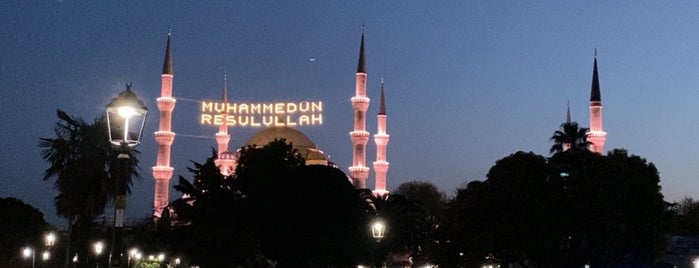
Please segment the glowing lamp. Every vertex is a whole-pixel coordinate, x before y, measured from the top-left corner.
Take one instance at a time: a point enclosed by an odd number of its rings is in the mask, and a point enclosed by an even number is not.
[[[380,240],[384,238],[386,230],[386,226],[383,220],[379,218],[376,218],[371,224],[371,229],[373,238]]]
[[[127,84],[126,89],[110,101],[106,107],[108,128],[109,128],[109,139],[112,144],[116,146],[124,146],[133,147],[139,144],[148,111],[143,101],[139,99],[131,89],[131,84]]]
[[[104,243],[100,241],[93,243],[93,248],[96,255],[100,255],[103,252],[104,248]]]
[[[57,237],[55,233],[51,232],[45,235],[45,245],[50,247],[54,245],[57,239]]]

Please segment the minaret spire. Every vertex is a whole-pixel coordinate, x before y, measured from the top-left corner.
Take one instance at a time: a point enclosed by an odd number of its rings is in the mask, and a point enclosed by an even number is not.
[[[600,102],[601,105],[601,97],[599,81],[598,73],[597,60],[597,53],[595,48],[595,53],[593,69],[593,73],[591,89],[591,94],[590,101],[593,102]]]
[[[571,119],[570,108],[570,102],[571,101],[567,100],[567,108],[566,123],[569,124],[573,121]]]
[[[162,210],[169,204],[169,183],[173,174],[174,168],[170,166],[171,147],[174,141],[175,134],[172,130],[172,113],[176,103],[176,99],[172,97],[172,89],[174,76],[170,45],[171,41],[171,31],[169,31],[166,47],[163,71],[161,75],[161,96],[156,99],[160,113],[159,129],[155,133],[155,139],[158,144],[158,153],[156,163],[152,168],[152,173],[155,180],[154,207],[153,215],[156,222],[161,216]]]
[[[594,59],[592,83],[591,87],[590,106],[590,125],[588,135],[588,139],[591,143],[589,149],[594,152],[601,154],[604,153],[604,145],[606,141],[606,137],[607,133],[603,131],[602,122],[602,105],[597,63],[597,51],[595,48],[595,55]]]
[[[162,74],[166,74],[173,75],[174,73],[173,69],[173,65],[171,57],[170,49],[171,33],[171,29],[168,29],[168,37],[166,47],[165,57],[163,66],[163,70]]]
[[[381,82],[381,86],[380,105],[379,112],[377,116],[377,132],[374,136],[374,140],[377,147],[376,150],[376,160],[373,164],[375,175],[375,183],[374,194],[382,196],[388,193],[386,185],[387,172],[389,168],[389,162],[386,161],[387,147],[390,137],[386,132],[387,118],[385,103],[384,86],[384,81],[382,77]]]
[[[366,112],[369,106],[370,100],[367,96],[366,80],[367,80],[364,45],[364,33],[362,33],[358,65],[356,76],[355,95],[351,99],[352,105],[354,112],[354,129],[350,132],[350,136],[353,146],[353,159],[352,166],[349,167],[350,177],[354,186],[361,189],[366,188],[366,179],[368,178],[370,169],[366,164],[366,147],[370,134],[366,130]]]
[[[364,33],[362,33],[360,45],[360,49],[358,62],[357,73],[366,73],[366,68],[365,51],[364,53],[365,49]]]

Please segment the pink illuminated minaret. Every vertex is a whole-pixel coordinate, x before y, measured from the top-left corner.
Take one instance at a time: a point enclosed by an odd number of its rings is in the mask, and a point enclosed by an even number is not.
[[[358,65],[356,76],[355,96],[351,98],[352,106],[354,110],[354,130],[349,133],[353,144],[353,160],[352,165],[349,169],[350,175],[353,185],[357,188],[362,189],[366,188],[366,180],[369,174],[369,168],[366,161],[366,147],[370,134],[366,130],[366,112],[369,106],[370,100],[367,96],[366,91],[366,84],[367,76],[365,63],[364,42],[364,35],[362,32]]]
[[[602,122],[602,106],[600,88],[598,74],[596,49],[595,54],[591,89],[590,106],[590,125],[588,135],[588,140],[592,143],[589,147],[591,151],[601,154],[604,154],[604,146],[607,133],[603,131]]]
[[[155,182],[154,205],[154,216],[156,220],[160,218],[163,209],[168,205],[169,200],[169,183],[172,177],[174,169],[170,164],[171,146],[175,137],[175,133],[171,131],[172,113],[176,103],[176,99],[172,97],[172,87],[174,74],[173,71],[173,65],[170,52],[170,43],[171,35],[169,32],[168,36],[163,71],[161,77],[161,95],[157,100],[158,107],[160,112],[159,129],[155,133],[155,139],[158,144],[158,152],[156,164],[152,169]]]
[[[386,177],[389,166],[389,162],[386,161],[386,150],[390,137],[386,131],[387,116],[386,112],[384,92],[384,82],[382,78],[381,84],[380,105],[377,117],[377,132],[374,136],[374,140],[376,144],[376,160],[373,164],[375,175],[375,183],[374,194],[381,196],[388,194],[386,187]]]
[[[231,175],[234,171],[236,159],[235,159],[233,154],[228,151],[228,145],[230,140],[230,136],[228,132],[228,128],[227,121],[223,119],[223,123],[219,127],[219,132],[215,134],[218,147],[218,157],[215,161],[216,166],[218,167],[222,175],[227,176]],[[227,90],[227,78],[228,77],[224,76],[223,103],[226,104],[228,103]],[[224,110],[222,114],[225,119],[228,112]]]

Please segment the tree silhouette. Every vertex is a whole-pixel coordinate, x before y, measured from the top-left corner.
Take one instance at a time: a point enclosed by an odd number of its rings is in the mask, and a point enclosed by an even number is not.
[[[577,122],[567,122],[560,125],[561,129],[554,132],[554,133],[550,140],[554,142],[550,150],[551,154],[564,151],[568,149],[577,150],[586,150],[591,143],[587,140],[587,136],[588,128],[583,128],[579,127]]]
[[[138,168],[137,150],[131,150],[129,177],[125,180],[117,180],[119,172],[119,166],[117,156],[119,152],[113,148],[109,142],[107,124],[104,116],[97,117],[92,124],[88,123],[78,117],[72,117],[60,110],[56,110],[59,119],[54,128],[56,138],[40,138],[39,146],[44,148],[41,153],[42,158],[48,162],[50,166],[45,170],[43,179],[48,180],[55,177],[54,188],[60,193],[54,198],[57,214],[68,220],[71,232],[70,241],[75,242],[69,244],[79,246],[78,252],[80,256],[89,256],[88,240],[93,218],[102,213],[108,201],[113,199],[117,182],[121,183],[120,188],[129,193],[133,177],[140,179]]]

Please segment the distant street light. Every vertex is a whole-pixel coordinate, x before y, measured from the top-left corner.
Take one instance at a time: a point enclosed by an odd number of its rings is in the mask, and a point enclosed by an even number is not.
[[[100,241],[93,243],[93,248],[96,258],[95,256],[96,262],[96,267],[99,268],[99,257],[102,253],[104,249],[104,243]]]
[[[139,99],[131,89],[131,84],[127,84],[126,89],[113,99],[106,106],[107,118],[107,122],[109,130],[109,140],[112,145],[121,152],[118,156],[121,166],[119,175],[115,180],[114,186],[115,190],[114,203],[115,207],[114,216],[114,226],[112,236],[112,244],[109,262],[111,266],[120,266],[123,254],[121,254],[121,236],[124,218],[126,202],[126,182],[130,172],[129,163],[130,165],[129,155],[131,148],[137,146],[140,142],[145,121],[148,111],[143,101]]]
[[[32,266],[30,267],[34,268],[35,266],[35,251],[33,248],[29,247],[25,247],[22,251],[22,254],[25,259],[31,257],[32,262]]]
[[[42,260],[45,262],[49,260],[50,258],[50,252],[47,250],[43,252],[42,255]]]
[[[131,248],[129,251],[127,261],[127,268],[130,268],[131,266],[130,261],[131,263],[131,259],[137,257],[135,256],[140,256],[140,253],[138,249],[136,248]],[[140,257],[139,258],[140,260]]]
[[[49,247],[52,247],[55,243],[57,241],[57,237],[55,233],[54,232],[50,232],[46,234],[44,238],[45,242],[45,245]]]

